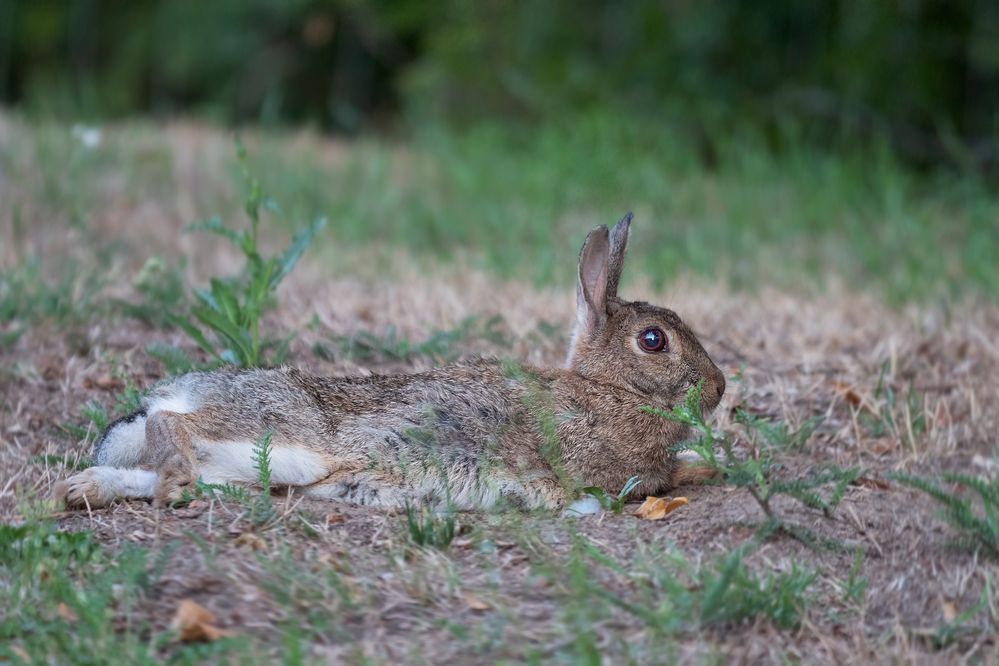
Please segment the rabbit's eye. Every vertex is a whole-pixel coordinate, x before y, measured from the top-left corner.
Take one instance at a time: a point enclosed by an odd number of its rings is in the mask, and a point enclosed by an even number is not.
[[[667,339],[665,333],[660,329],[655,327],[646,329],[640,333],[637,339],[640,348],[645,352],[652,353],[667,351]]]

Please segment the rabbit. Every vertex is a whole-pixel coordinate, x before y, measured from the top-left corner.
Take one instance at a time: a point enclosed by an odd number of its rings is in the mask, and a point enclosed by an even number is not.
[[[564,368],[540,368],[486,359],[462,362],[415,374],[341,378],[314,377],[292,368],[194,372],[160,382],[144,399],[141,410],[109,424],[95,446],[96,465],[57,484],[53,493],[69,507],[103,507],[116,498],[146,498],[165,506],[182,499],[197,480],[253,486],[258,477],[254,447],[269,432],[271,484],[295,488],[307,496],[380,507],[443,503],[458,511],[498,507],[588,511],[593,499],[578,505],[578,487],[593,486],[617,490],[633,475],[642,481],[634,493],[659,494],[678,485],[705,480],[713,471],[675,452],[689,433],[688,427],[639,410],[645,404],[666,409],[683,401],[689,388],[702,381],[702,409],[708,414],[720,403],[726,380],[696,337],[673,311],[643,302],[629,302],[617,297],[632,217],[629,212],[610,232],[603,224],[589,233],[580,252],[577,277],[577,309]]]

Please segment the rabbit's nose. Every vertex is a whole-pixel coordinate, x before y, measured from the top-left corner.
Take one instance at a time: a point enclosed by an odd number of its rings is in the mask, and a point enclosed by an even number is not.
[[[715,391],[714,400],[715,404],[721,401],[723,395],[726,387],[726,381],[724,375],[721,371],[716,369],[712,383]]]

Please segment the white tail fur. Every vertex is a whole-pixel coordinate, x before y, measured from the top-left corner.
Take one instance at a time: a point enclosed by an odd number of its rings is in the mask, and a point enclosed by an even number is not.
[[[116,421],[109,425],[95,446],[95,461],[97,465],[121,468],[131,468],[139,466],[145,450],[145,433],[146,415],[144,411],[139,411]]]

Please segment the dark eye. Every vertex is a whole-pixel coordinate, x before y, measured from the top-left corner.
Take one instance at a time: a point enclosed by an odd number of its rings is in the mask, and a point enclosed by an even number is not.
[[[646,329],[640,333],[637,339],[640,347],[643,351],[650,353],[655,353],[669,350],[668,349],[666,334],[661,329],[653,327]]]

